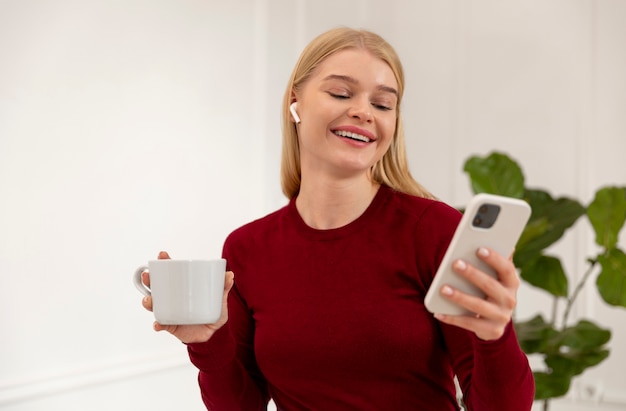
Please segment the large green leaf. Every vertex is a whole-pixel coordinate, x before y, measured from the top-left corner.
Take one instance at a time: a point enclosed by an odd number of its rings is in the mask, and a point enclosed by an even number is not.
[[[544,352],[549,349],[550,341],[554,338],[557,333],[553,326],[546,322],[541,315],[538,315],[529,320],[521,322],[517,322],[514,324],[517,337],[523,351],[527,354]]]
[[[600,348],[609,341],[611,336],[610,330],[602,328],[590,321],[586,320],[580,320],[575,326],[571,326],[564,329],[559,336],[560,343],[565,346],[579,350],[588,350]]]
[[[534,372],[535,388],[535,400],[542,400],[564,396],[569,390],[571,382],[571,375],[554,373]]]
[[[545,362],[548,367],[559,374],[579,375],[586,369],[598,364],[608,357],[609,351],[603,346],[610,340],[611,334],[610,330],[604,329],[587,320],[581,320],[576,325],[568,327],[554,336],[552,341],[555,345],[551,349],[546,352]]]
[[[609,351],[603,346],[610,340],[610,331],[599,327],[590,321],[583,320],[574,326],[568,327],[560,332],[545,322],[541,316],[537,316],[529,321],[516,325],[516,331],[521,339],[520,344],[526,353],[542,353],[549,372],[534,372],[536,388],[535,399],[547,399],[563,396],[568,392],[572,377],[580,374],[590,367],[597,365],[609,356]],[[532,348],[531,352],[525,349]]]
[[[469,175],[472,188],[475,193],[488,193],[517,198],[522,198],[524,191],[524,177],[520,166],[513,160],[504,153],[494,152],[486,157],[473,156],[468,159],[465,164],[464,169]]]
[[[626,220],[626,188],[622,187],[606,187],[597,191],[595,198],[588,207],[587,214],[596,234],[596,243],[608,249],[615,247],[618,240],[618,235]]]
[[[534,189],[527,189],[524,196],[532,208],[532,213],[529,221],[520,239],[517,244],[514,259],[516,266],[522,266],[538,256],[544,249],[553,244],[561,238],[566,230],[572,226],[586,210],[577,200],[566,198],[553,199],[546,191]]]
[[[602,255],[598,256],[598,260],[601,266],[601,271],[597,278],[596,282],[597,288],[604,301],[611,305],[616,306],[626,307],[626,255],[620,248],[614,248]]]
[[[546,365],[553,370],[558,370],[559,375],[568,375],[575,376],[583,373],[586,369],[597,365],[609,356],[609,350],[602,348],[596,348],[598,349],[582,350],[573,350],[547,355],[545,361]]]
[[[529,283],[548,292],[557,297],[567,297],[568,293],[568,280],[561,263],[560,259],[550,256],[541,255],[521,267],[521,277]]]

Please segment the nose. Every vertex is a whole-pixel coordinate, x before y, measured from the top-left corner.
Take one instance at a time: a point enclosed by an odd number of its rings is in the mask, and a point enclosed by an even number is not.
[[[372,122],[373,118],[369,101],[359,101],[355,100],[353,105],[350,108],[348,112],[349,117],[357,119],[364,122]]]

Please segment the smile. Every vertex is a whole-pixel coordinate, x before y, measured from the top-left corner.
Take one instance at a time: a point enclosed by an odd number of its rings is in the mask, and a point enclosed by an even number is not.
[[[337,130],[333,132],[335,134],[342,137],[348,138],[354,140],[368,143],[371,141],[368,137],[355,133],[347,131],[341,130]]]

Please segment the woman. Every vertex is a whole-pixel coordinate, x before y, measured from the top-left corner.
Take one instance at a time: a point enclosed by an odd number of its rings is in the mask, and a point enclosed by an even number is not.
[[[468,410],[530,410],[535,387],[527,359],[520,349],[511,322],[519,281],[511,260],[485,248],[477,254],[498,272],[498,281],[462,262],[456,262],[457,271],[487,292],[485,301],[444,286],[441,294],[479,316],[432,316],[422,302],[461,215],[454,209],[437,200],[412,179],[407,166],[400,109],[404,83],[402,65],[391,46],[374,33],[343,28],[324,33],[310,43],[303,52],[291,76],[283,101],[282,189],[291,202],[284,208],[235,230],[225,242],[223,254],[228,264],[223,315],[218,323],[204,326],[155,326],[156,331],[167,330],[187,344],[191,361],[198,367],[202,397],[209,410],[263,410],[271,398],[281,410],[458,410],[454,381],[456,375]],[[143,305],[151,310],[149,297]]]

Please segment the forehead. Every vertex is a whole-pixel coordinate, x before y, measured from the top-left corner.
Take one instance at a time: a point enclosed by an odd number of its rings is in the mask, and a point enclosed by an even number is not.
[[[334,53],[321,62],[313,74],[312,78],[323,79],[331,75],[342,75],[351,77],[366,85],[380,86],[381,85],[391,87],[397,90],[398,86],[397,81],[391,67],[383,60],[375,56],[365,49],[347,49]]]

